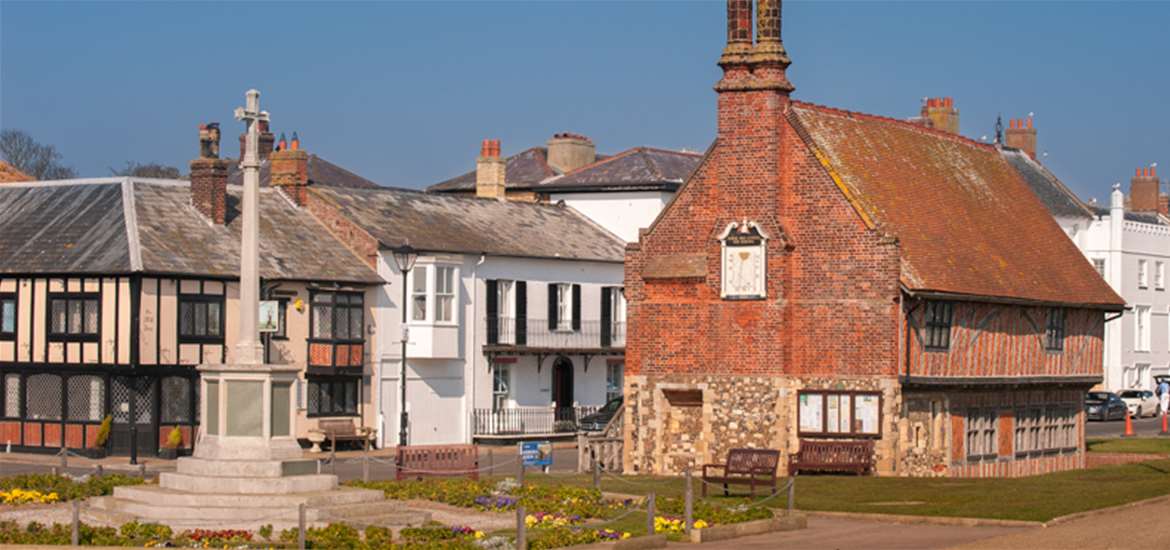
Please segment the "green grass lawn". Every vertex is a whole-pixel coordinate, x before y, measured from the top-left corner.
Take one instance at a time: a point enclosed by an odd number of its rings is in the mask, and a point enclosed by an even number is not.
[[[1060,516],[1170,494],[1170,460],[1156,460],[1142,463],[1063,472],[1048,475],[1009,479],[967,479],[833,476],[804,476],[796,478],[796,509],[810,511],[832,511],[1044,521]],[[685,482],[680,478],[646,477],[624,477],[617,479],[606,476],[602,483],[603,491],[641,496],[651,491],[664,496],[683,496]],[[527,474],[525,482],[591,485],[591,477],[587,475],[574,476]],[[781,508],[786,507],[785,497],[781,495],[769,501],[769,506]],[[695,494],[698,499],[699,480],[695,480]],[[722,495],[711,498],[723,501]]]
[[[1108,439],[1086,440],[1087,448],[1091,452],[1129,453],[1148,454],[1170,454],[1170,438],[1112,438]]]

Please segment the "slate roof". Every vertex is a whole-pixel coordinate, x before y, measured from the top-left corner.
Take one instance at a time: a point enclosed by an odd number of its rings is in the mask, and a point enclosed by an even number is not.
[[[238,278],[241,187],[228,186],[227,226],[212,224],[190,204],[189,183],[181,181],[123,178],[0,185],[0,273],[25,274],[124,274],[133,272]],[[337,240],[311,214],[297,209],[274,189],[260,189],[260,276],[267,279],[367,283],[380,283],[382,278]]]
[[[309,153],[307,168],[309,181],[311,185],[357,188],[377,188],[382,187],[374,182],[347,170],[314,154]],[[231,162],[228,182],[232,185],[242,185],[242,171],[238,169],[238,162]],[[270,162],[266,159],[261,163],[260,178],[260,184],[265,187],[270,185]]]
[[[817,152],[828,170],[852,198],[853,205],[872,220],[878,229],[897,237],[902,255],[901,284],[910,291],[1120,309],[1125,304],[1095,271],[1064,233],[1015,168],[992,146],[902,121],[794,101],[788,117],[804,141]]]
[[[407,243],[421,251],[618,262],[624,261],[624,242],[572,208],[547,204],[495,200],[394,188],[383,188],[375,190],[329,187],[309,188],[314,194],[337,205],[342,214],[373,236],[386,249]]]
[[[508,189],[563,192],[578,191],[676,190],[697,167],[702,158],[700,153],[644,147],[635,147],[612,156],[598,155],[595,162],[562,175],[547,164],[547,149],[534,146],[508,158],[505,172]],[[469,192],[475,190],[475,170],[426,188],[431,192]]]
[[[19,170],[7,162],[0,159],[0,183],[21,182],[33,181],[35,179]]]
[[[1093,209],[1079,199],[1069,188],[1045,167],[1018,149],[1004,147],[1000,149],[1002,156],[1020,175],[1039,199],[1054,217],[1063,218],[1079,217],[1084,218],[1091,218],[1094,214]]]

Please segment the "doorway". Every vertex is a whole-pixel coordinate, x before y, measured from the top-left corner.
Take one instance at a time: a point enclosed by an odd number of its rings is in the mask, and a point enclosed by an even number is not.
[[[158,450],[158,430],[155,416],[156,390],[155,377],[137,377],[115,376],[111,380],[110,407],[112,422],[110,437],[111,453],[121,455],[131,454],[134,446],[137,456],[154,456]]]
[[[574,402],[573,387],[573,364],[571,360],[563,356],[558,356],[554,362],[552,374],[552,401],[555,402],[557,409],[571,408]]]

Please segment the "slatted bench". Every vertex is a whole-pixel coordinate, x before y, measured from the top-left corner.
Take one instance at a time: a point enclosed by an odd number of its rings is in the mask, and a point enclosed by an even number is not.
[[[799,452],[789,456],[789,475],[796,475],[799,471],[837,472],[854,473],[858,475],[864,475],[874,470],[874,444],[873,440],[855,441],[826,441],[801,439]]]
[[[707,464],[702,467],[702,496],[706,497],[708,484],[722,484],[724,495],[729,495],[729,484],[749,485],[751,494],[754,495],[757,486],[771,486],[771,493],[775,493],[777,481],[776,472],[780,454],[777,450],[738,448],[729,451],[725,464]],[[717,469],[722,475],[713,474]]]
[[[323,419],[318,422],[318,428],[309,431],[315,433],[322,434],[325,438],[329,440],[333,451],[337,451],[337,442],[356,441],[364,442],[364,445],[368,446],[373,438],[373,431],[366,427],[357,427],[351,419]]]
[[[396,480],[419,479],[425,477],[454,477],[467,476],[474,480],[479,480],[477,445],[467,444],[460,445],[439,445],[398,447],[396,457],[397,471]]]

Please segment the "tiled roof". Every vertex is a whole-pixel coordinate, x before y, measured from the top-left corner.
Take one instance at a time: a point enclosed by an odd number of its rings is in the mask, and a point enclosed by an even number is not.
[[[577,169],[562,176],[541,183],[538,188],[549,191],[631,189],[648,188],[674,191],[688,178],[702,160],[702,154],[683,151],[675,151],[645,147],[637,147]]]
[[[624,242],[571,208],[546,204],[497,200],[383,187],[377,190],[309,187],[317,195],[313,200],[324,199],[336,204],[342,214],[373,236],[385,248],[408,244],[421,251],[618,262],[624,260]]]
[[[562,175],[547,164],[547,149],[534,147],[507,158],[506,179],[508,189],[565,192],[577,190],[604,191],[652,189],[674,191],[689,177],[702,159],[702,154],[686,151],[677,151],[647,147],[635,147],[612,156],[598,155],[594,162]],[[475,170],[426,188],[431,192],[467,192],[475,190]]]
[[[547,150],[542,147],[533,147],[511,156],[507,158],[505,170],[506,182],[509,188],[527,188],[558,174],[547,162]],[[430,186],[426,190],[434,192],[475,191],[476,171],[472,171]]]
[[[1094,216],[1091,208],[1079,199],[1069,188],[1044,166],[1034,160],[1025,153],[1017,149],[1004,147],[1000,151],[1005,160],[1017,171],[1040,201],[1045,205],[1053,216],[1066,218],[1079,217],[1084,218]]]
[[[380,185],[345,169],[314,154],[309,154],[307,167],[309,181],[312,185],[357,188],[378,188]],[[237,161],[230,164],[229,184],[242,185],[242,172],[238,168]],[[268,186],[270,182],[270,165],[267,159],[261,163],[260,180],[261,186]]]
[[[0,159],[0,183],[21,182],[33,181],[35,179],[19,170],[7,162]]]
[[[0,185],[0,273],[56,273],[119,274],[136,272],[209,276],[230,278],[238,276],[241,223],[239,212],[242,188],[229,185],[227,225],[213,225],[191,205],[189,183],[181,181],[120,178]],[[260,189],[260,276],[267,279],[376,283],[382,281],[374,271],[339,242],[310,213],[297,209],[274,189]]]
[[[816,151],[828,170],[854,197],[855,205],[873,220],[879,229],[898,238],[902,256],[901,283],[911,291],[929,292],[1052,303],[1119,307],[1125,304],[1092,268],[1008,161],[992,146],[903,121],[793,102],[789,118],[803,138]]]

